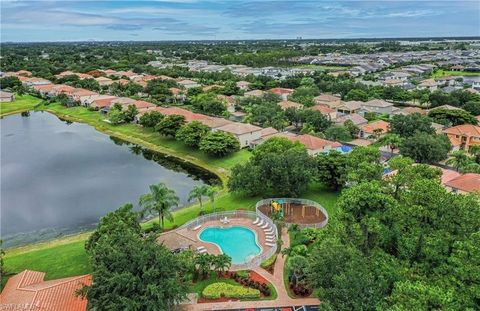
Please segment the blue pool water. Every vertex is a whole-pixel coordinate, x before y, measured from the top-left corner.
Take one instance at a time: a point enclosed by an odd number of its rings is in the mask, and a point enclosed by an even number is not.
[[[229,228],[211,227],[207,228],[200,233],[199,237],[202,241],[214,243],[218,245],[222,251],[224,253],[230,256],[233,264],[241,264],[249,261],[256,255],[260,254],[261,250],[256,241],[256,234],[251,230],[247,228],[238,226],[228,227]]]

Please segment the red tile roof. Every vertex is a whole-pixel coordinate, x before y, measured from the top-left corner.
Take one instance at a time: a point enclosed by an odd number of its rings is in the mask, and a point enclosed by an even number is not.
[[[464,125],[460,125],[449,128],[443,130],[443,133],[455,135],[465,136],[463,135],[469,136],[480,137],[480,126],[477,126],[469,124],[462,124]]]
[[[462,175],[452,179],[445,183],[445,185],[451,188],[466,192],[473,192],[480,191],[480,174],[472,173],[468,173],[463,175]]]
[[[387,122],[382,120],[378,120],[371,123],[363,125],[361,128],[362,128],[363,132],[368,133],[374,133],[375,130],[379,129],[384,133],[388,132],[390,124]]]
[[[270,92],[281,95],[284,94],[291,94],[295,91],[293,89],[283,88],[273,88],[269,90],[271,91]]]
[[[326,105],[318,104],[320,105],[315,105],[310,108],[311,110],[315,110],[319,111],[323,114],[329,114],[335,112],[335,110],[331,108]]]
[[[306,148],[311,150],[324,149],[325,147],[329,147],[334,148],[339,147],[342,145],[340,143],[323,139],[311,135],[306,134],[302,135],[296,136],[290,139],[293,139],[291,140],[298,141],[303,144]]]
[[[22,305],[29,306],[33,310],[58,311],[62,310],[75,311],[84,311],[87,307],[87,300],[81,297],[75,295],[75,291],[86,285],[91,285],[92,279],[90,275],[85,275],[54,280],[47,281],[43,281],[45,273],[35,271],[25,270],[9,279],[0,295],[1,306],[5,306],[14,305],[18,306]]]
[[[261,131],[263,129],[259,127],[251,124],[249,124],[236,122],[232,122],[232,123],[227,124],[218,128],[218,130],[234,134],[235,135],[240,135],[248,133],[253,132]]]
[[[281,108],[285,110],[285,109],[292,108],[300,109],[304,106],[301,104],[296,102],[285,100],[287,101],[282,101],[277,104],[281,107]]]

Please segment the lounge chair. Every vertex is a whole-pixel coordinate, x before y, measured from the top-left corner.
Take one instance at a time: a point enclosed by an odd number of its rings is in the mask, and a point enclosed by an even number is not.
[[[273,239],[265,239],[265,241],[271,243],[275,242],[275,240]]]
[[[201,228],[202,225],[198,224],[200,225],[198,225],[191,229],[194,231],[199,230],[197,229]]]
[[[268,230],[264,230],[264,232],[266,235],[270,235],[274,233],[274,230],[272,229]]]
[[[204,246],[200,246],[195,249],[199,252],[203,250],[207,250],[206,249]]]
[[[272,247],[276,245],[277,244],[273,243],[266,242],[265,245]]]
[[[273,239],[276,237],[273,235],[266,235],[265,238],[268,239]]]
[[[264,220],[262,218],[261,221],[256,225],[260,227],[264,224]]]
[[[259,223],[260,219],[258,216],[255,221],[251,224],[256,225]]]
[[[265,228],[262,230],[266,233],[267,232],[273,231],[273,228],[269,227],[270,228]]]
[[[260,228],[264,229],[268,227],[270,226],[268,225],[270,224],[266,223]]]
[[[197,252],[200,254],[202,254],[207,253],[207,249],[203,249]]]

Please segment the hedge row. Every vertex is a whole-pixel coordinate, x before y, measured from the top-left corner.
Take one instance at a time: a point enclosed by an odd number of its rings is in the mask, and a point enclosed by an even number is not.
[[[233,285],[222,282],[216,282],[218,283],[213,283],[204,288],[202,292],[203,297],[209,299],[217,299],[222,297],[231,298],[241,298],[239,299],[248,298],[248,299],[255,298],[260,298],[260,291],[257,289],[248,288],[238,285]]]

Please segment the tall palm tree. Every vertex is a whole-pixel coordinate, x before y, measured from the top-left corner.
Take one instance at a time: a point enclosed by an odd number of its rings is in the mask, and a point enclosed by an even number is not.
[[[142,208],[142,214],[149,212],[157,212],[159,217],[159,222],[163,230],[164,227],[164,217],[173,222],[173,216],[171,212],[171,208],[178,205],[179,199],[176,195],[174,190],[170,189],[163,183],[149,185],[150,193],[144,194],[140,197],[139,203]]]
[[[221,273],[230,268],[231,264],[231,257],[225,254],[221,254],[216,256],[213,259],[213,264],[218,276],[220,276]]]
[[[390,148],[390,152],[393,156],[393,151],[401,145],[403,141],[403,138],[397,134],[386,134],[381,140],[383,146],[387,146]]]
[[[480,145],[472,145],[469,149],[469,153],[474,156],[474,159],[477,164],[480,164]]]
[[[209,197],[211,204],[212,202],[212,208],[214,211],[214,202],[215,198],[219,191],[218,187],[214,186],[208,186],[207,193],[205,194]]]
[[[194,199],[197,199],[200,205],[200,210],[203,211],[202,197],[208,195],[209,187],[208,185],[203,184],[201,185],[195,185],[190,192],[188,200],[190,201]]]
[[[452,152],[451,157],[446,162],[447,165],[451,165],[452,166],[458,171],[472,162],[472,161],[465,151],[461,150],[456,151]]]

